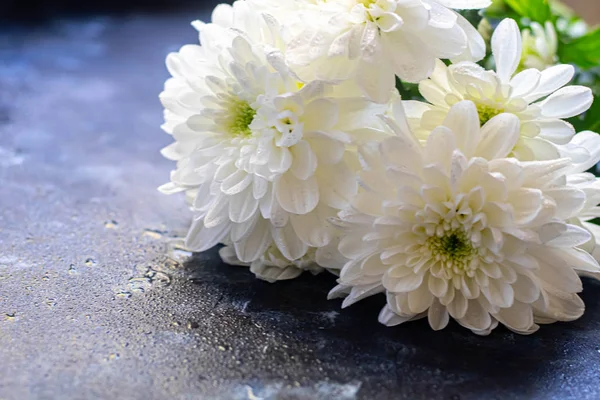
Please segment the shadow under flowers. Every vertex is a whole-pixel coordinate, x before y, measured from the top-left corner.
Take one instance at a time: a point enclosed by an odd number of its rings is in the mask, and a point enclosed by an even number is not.
[[[361,385],[360,398],[411,398],[450,398],[454,399],[479,398],[593,398],[600,380],[600,284],[585,279],[583,296],[587,307],[586,314],[579,321],[544,326],[533,336],[520,336],[500,327],[487,337],[479,337],[453,323],[443,331],[432,332],[425,319],[388,329],[377,322],[377,315],[384,302],[383,296],[375,296],[341,311],[339,300],[326,301],[327,292],[335,283],[335,277],[327,274],[314,277],[307,273],[295,280],[270,284],[256,279],[246,268],[223,265],[215,249],[202,254],[196,254],[184,264],[187,279],[196,284],[206,285],[218,293],[223,315],[248,319],[274,335],[280,335],[288,346],[301,346],[300,351],[309,351],[317,356],[305,360],[308,375],[315,359],[333,380],[359,381]]]

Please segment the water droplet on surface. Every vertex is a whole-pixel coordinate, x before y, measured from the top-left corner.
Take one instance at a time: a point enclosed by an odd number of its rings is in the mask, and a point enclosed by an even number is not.
[[[78,273],[78,271],[76,269],[74,264],[70,264],[69,268],[67,272],[71,275],[77,275]]]
[[[188,321],[187,324],[187,328],[190,329],[196,329],[200,326],[199,325],[197,322],[193,321]]]
[[[120,354],[118,353],[111,353],[107,358],[108,361],[111,361],[116,360],[120,358]]]
[[[158,231],[160,230],[150,229],[145,229],[142,235],[142,236],[149,237],[156,240],[161,239],[164,232]]]
[[[129,292],[123,291],[119,292],[115,295],[118,298],[129,298],[133,295]]]
[[[130,278],[128,281],[128,286],[130,290],[131,293],[143,293],[152,286],[148,278],[144,277],[137,277],[135,278]]]
[[[144,276],[148,279],[151,285],[159,287],[165,287],[170,285],[171,281],[171,277],[165,273],[155,270],[149,267]]]
[[[14,313],[9,313],[5,314],[5,320],[11,322],[16,320],[16,313],[12,312]]]
[[[56,306],[56,300],[52,298],[47,298],[49,299],[46,299],[45,303],[48,307],[52,308]]]
[[[186,250],[184,244],[183,240],[179,239],[175,239],[170,241],[167,245],[167,257],[176,262],[182,265],[186,261],[192,256],[192,252]]]
[[[89,267],[92,267],[96,265],[98,263],[92,258],[87,258],[84,264]]]
[[[106,222],[105,221],[104,225],[106,229],[116,229],[118,226],[118,222],[114,220],[111,220]]]

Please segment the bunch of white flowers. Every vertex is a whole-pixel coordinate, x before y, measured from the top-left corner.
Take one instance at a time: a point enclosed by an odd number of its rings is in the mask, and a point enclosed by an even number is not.
[[[344,307],[373,294],[384,293],[388,301],[378,317],[387,326],[426,317],[433,329],[443,329],[451,318],[477,334],[487,334],[500,323],[518,333],[533,333],[539,324],[577,319],[583,312],[581,275],[600,276],[600,267],[594,257],[600,229],[588,221],[600,216],[600,181],[585,171],[600,161],[600,136],[591,132],[578,133],[564,119],[584,113],[593,102],[589,88],[568,85],[575,71],[570,65],[555,65],[538,44],[544,63],[523,59],[522,35],[515,21],[506,18],[495,30],[490,44],[496,70],[487,70],[475,63],[486,55],[486,44],[476,29],[453,9],[483,9],[490,0],[238,0],[232,5],[218,5],[210,23],[194,22],[202,45],[186,45],[166,59],[171,75],[160,98],[165,108],[165,130],[175,141],[161,152],[177,164],[169,183],[159,189],[166,193],[185,192],[195,217],[185,242],[191,251],[204,251],[221,243],[220,255],[226,263],[249,266],[258,277],[270,281],[295,278],[305,270],[316,274],[326,269],[340,276],[329,297],[345,296]],[[426,102],[400,99],[395,80],[417,83]]]

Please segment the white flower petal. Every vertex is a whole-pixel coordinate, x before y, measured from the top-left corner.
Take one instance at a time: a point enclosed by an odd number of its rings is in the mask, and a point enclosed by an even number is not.
[[[443,126],[440,126],[433,130],[427,140],[426,147],[426,158],[423,160],[428,164],[438,164],[443,167],[443,171],[448,172],[452,163],[452,158],[456,145],[454,133],[449,129]]]
[[[287,224],[284,228],[276,228],[271,226],[271,233],[273,240],[277,247],[284,257],[291,261],[296,260],[304,256],[308,250],[308,246],[299,239],[291,224]]]
[[[290,219],[291,223],[298,237],[309,246],[319,248],[328,244],[333,235],[333,229],[327,221],[328,214],[318,207],[314,211],[304,215],[299,215],[291,214]]]
[[[558,255],[553,253],[544,248],[535,251],[535,255],[541,263],[538,273],[539,278],[548,284],[555,288],[569,292],[578,292],[582,290],[582,285],[578,276],[572,268],[567,268],[563,259],[555,257]]]
[[[495,317],[497,318],[510,329],[523,334],[529,334],[535,332],[538,328],[534,323],[533,311],[530,305],[516,301],[511,308],[502,308]]]
[[[342,308],[345,308],[363,299],[382,292],[384,290],[379,281],[375,283],[361,286],[353,287],[348,295],[344,300],[342,304]]]
[[[282,280],[288,280],[293,279],[297,277],[302,274],[303,270],[296,267],[297,266],[292,265],[282,268],[278,266],[269,265],[260,260],[257,260],[252,263],[250,268],[251,272],[255,274],[257,278],[264,280],[271,283]]]
[[[249,236],[252,232],[256,226],[260,218],[260,213],[255,213],[250,220],[243,223],[233,223],[230,235],[230,240],[234,242],[238,242]]]
[[[463,318],[459,319],[459,323],[464,326],[472,330],[477,331],[483,331],[489,328],[492,323],[492,319],[488,312],[482,307],[478,300],[469,300],[467,310]]]
[[[491,160],[497,158],[506,157],[511,151],[520,137],[520,124],[519,120],[515,115],[505,113],[497,116],[488,121],[481,129],[481,141],[477,147],[476,154],[481,157]]]
[[[574,293],[570,293],[547,287],[545,287],[545,294],[547,305],[542,308],[536,303],[536,319],[540,319],[540,323],[549,323],[557,321],[572,321],[581,317],[585,309],[585,305],[579,296]]]
[[[589,152],[590,156],[588,160],[584,162],[577,164],[575,170],[574,168],[574,173],[579,172],[583,172],[589,169],[595,165],[600,161],[600,136],[597,132],[585,131],[579,133],[574,136],[572,140],[572,144],[576,145],[585,149]]]
[[[438,3],[446,7],[454,9],[466,10],[471,9],[480,9],[485,8],[491,5],[491,0],[434,0]]]
[[[451,316],[456,319],[459,320],[464,317],[467,311],[468,307],[468,300],[459,292],[457,292],[454,297],[453,301],[450,302],[447,306],[448,311]]]
[[[378,320],[381,324],[388,326],[395,326],[403,323],[409,321],[414,318],[414,315],[406,316],[400,316],[396,314],[390,309],[388,305],[387,305],[382,308],[379,315]]]
[[[295,177],[301,180],[305,180],[312,176],[316,170],[317,166],[317,158],[310,145],[306,141],[302,140],[290,148],[291,153],[293,157],[293,161],[290,170]]]
[[[445,306],[441,305],[437,299],[434,299],[431,306],[428,311],[428,321],[432,329],[437,331],[445,328],[449,321],[449,315],[447,310]]]
[[[435,297],[440,298],[444,296],[448,289],[448,280],[438,278],[432,275],[430,275],[428,279],[428,287],[431,292]]]
[[[275,183],[275,191],[277,200],[283,209],[291,213],[300,214],[305,214],[313,210],[317,205],[319,201],[319,191],[317,179],[313,176],[305,180],[301,180],[289,173],[282,176]]]
[[[222,195],[211,199],[212,200],[204,218],[204,225],[208,228],[212,228],[219,225],[229,221],[228,211],[229,203],[229,198]]]
[[[341,142],[330,138],[327,136],[320,134],[313,134],[307,140],[310,144],[311,150],[316,156],[319,163],[330,165],[337,164],[341,161],[346,149],[345,145]]]
[[[532,303],[538,299],[540,295],[540,291],[539,284],[533,280],[530,276],[523,274],[518,274],[517,281],[512,285],[514,292],[515,299],[520,302],[528,304]]]
[[[546,120],[536,121],[536,123],[540,129],[539,137],[552,142],[556,144],[566,144],[572,139],[575,134],[575,130],[573,126],[569,123],[565,121],[558,119],[550,119]]]
[[[224,223],[211,228],[205,228],[203,219],[198,219],[193,222],[185,240],[185,247],[191,251],[200,252],[205,251],[213,247],[225,238],[230,228],[229,223]]]
[[[512,286],[500,279],[491,279],[488,287],[482,287],[481,289],[488,301],[493,305],[503,308],[509,308],[513,305],[514,301],[514,292]]]
[[[579,246],[584,244],[591,239],[591,235],[587,230],[574,225],[558,223],[550,223],[542,227],[540,233],[540,238],[543,243],[548,246],[569,248]],[[560,231],[556,232],[557,227]]]
[[[590,88],[579,86],[568,86],[556,91],[541,103],[542,115],[549,118],[569,118],[580,114],[589,109],[593,101],[593,96]]]
[[[253,177],[249,174],[242,170],[238,170],[224,180],[221,184],[221,190],[224,194],[229,195],[234,195],[239,193],[246,189],[253,181]]]
[[[512,88],[512,97],[518,97],[525,96],[529,94],[537,88],[541,78],[542,74],[536,69],[531,68],[518,73],[510,80],[510,84]]]
[[[424,98],[430,103],[435,105],[444,106],[446,105],[446,91],[431,80],[424,80],[419,83],[419,91]]]
[[[401,80],[412,83],[416,83],[428,77],[433,71],[435,67],[435,57],[430,52],[427,46],[418,46],[421,41],[417,36],[410,36],[399,31],[395,31],[382,36],[382,38],[385,42],[385,46],[393,50],[390,55],[393,65],[393,71]]]
[[[446,29],[450,29],[454,27],[456,23],[457,19],[457,14],[435,1],[429,3],[430,9],[429,11],[430,15],[429,25],[438,28]]]
[[[377,103],[384,103],[388,101],[395,86],[395,78],[393,73],[385,59],[377,59],[370,62],[364,61],[360,61],[356,76],[356,82],[367,97]]]
[[[234,246],[238,259],[243,262],[251,263],[261,257],[267,249],[271,242],[271,238],[268,221],[260,217],[254,228],[249,235],[246,236],[238,242],[234,242]]]
[[[247,221],[258,211],[259,201],[253,197],[252,190],[248,189],[246,191],[230,197],[229,204],[229,219],[233,222],[242,223]]]
[[[356,193],[358,189],[358,183],[355,175],[349,167],[343,163],[339,164],[318,172],[319,179],[318,184],[320,198],[323,203],[329,206],[337,209],[341,209],[345,208]]]
[[[304,128],[306,132],[326,130],[330,129],[338,122],[338,105],[330,100],[321,98],[313,101],[307,104],[303,116]]]
[[[397,278],[389,277],[389,272],[385,275],[383,283],[386,288],[387,289],[392,292],[407,293],[412,291],[416,289],[420,286],[423,281],[423,275],[414,273],[409,274],[403,277]]]
[[[408,302],[409,308],[412,313],[419,314],[425,312],[431,305],[434,299],[434,297],[428,288],[428,284],[424,281],[419,288],[408,293]]]
[[[247,266],[248,264],[240,261],[237,257],[235,250],[232,246],[225,246],[220,249],[219,250],[219,255],[223,261],[225,263],[229,265],[242,266]]]
[[[465,33],[467,37],[467,48],[465,52],[459,56],[451,58],[453,63],[464,61],[478,62],[484,58],[486,54],[486,45],[483,38],[477,29],[465,18],[461,15],[457,13],[457,24]],[[460,7],[451,7],[455,9]]]
[[[496,71],[499,78],[502,82],[508,83],[511,77],[516,70],[519,64],[521,58],[522,50],[521,33],[515,21],[506,17],[498,26],[494,32],[492,38],[492,51],[496,65]]]
[[[403,20],[396,13],[386,12],[377,20],[377,24],[379,28],[380,28],[382,32],[391,32],[399,29],[403,24]]]
[[[462,101],[453,106],[450,110],[444,121],[443,125],[449,128],[454,134],[456,138],[456,147],[462,151],[467,157],[471,157],[474,153],[476,146],[479,141],[480,127],[479,116],[476,108],[473,102],[469,101]]]
[[[523,98],[528,102],[532,102],[550,94],[568,83],[573,77],[575,71],[573,66],[565,64],[560,64],[548,68],[541,72],[541,75],[539,83],[534,91]]]

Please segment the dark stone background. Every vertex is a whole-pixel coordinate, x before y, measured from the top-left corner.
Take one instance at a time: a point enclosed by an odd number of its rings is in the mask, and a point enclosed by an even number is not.
[[[157,96],[167,75],[163,62],[165,54],[197,39],[188,21],[208,14],[203,6],[195,11],[136,12],[40,20],[28,25],[14,22],[0,29],[0,399],[319,399],[600,399],[600,284],[586,280],[584,297],[588,310],[583,318],[573,323],[547,326],[528,338],[500,329],[483,339],[453,325],[443,332],[431,332],[425,320],[390,329],[377,324],[377,314],[384,300],[376,297],[341,312],[340,301],[326,301],[325,296],[334,283],[332,276],[306,277],[273,285],[257,280],[244,268],[221,265],[214,251],[188,258],[176,245],[190,218],[181,198],[161,195],[155,188],[166,181],[172,165],[158,153],[171,139],[160,131],[161,109]]]

